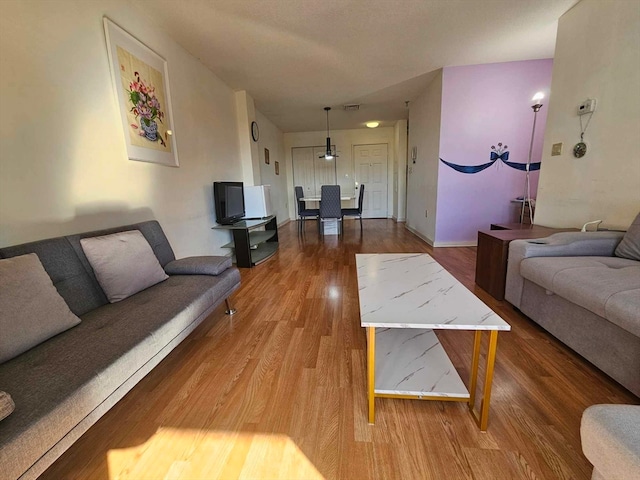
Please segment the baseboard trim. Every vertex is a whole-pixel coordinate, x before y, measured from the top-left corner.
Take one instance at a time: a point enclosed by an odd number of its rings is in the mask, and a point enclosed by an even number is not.
[[[468,241],[466,242],[436,242],[432,245],[435,247],[476,247],[477,245],[477,241]]]
[[[428,238],[416,230],[409,226],[405,223],[405,228],[410,232],[422,240],[429,245],[433,247],[434,245],[432,241]]]

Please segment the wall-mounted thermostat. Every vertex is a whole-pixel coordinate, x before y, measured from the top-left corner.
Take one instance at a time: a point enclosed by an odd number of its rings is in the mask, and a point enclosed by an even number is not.
[[[588,99],[583,102],[577,107],[577,111],[578,115],[582,115],[595,112],[596,106],[596,100],[594,99]]]

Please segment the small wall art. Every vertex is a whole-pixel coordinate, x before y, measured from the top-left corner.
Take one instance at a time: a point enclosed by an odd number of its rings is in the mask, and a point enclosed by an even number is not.
[[[269,165],[270,163],[269,151],[266,147],[264,150],[264,152],[265,164]]]
[[[129,159],[172,166],[179,166],[176,145],[175,134],[172,129],[173,123],[167,63],[163,58],[110,20],[106,16],[103,20],[113,84],[116,92]]]
[[[275,174],[278,175],[279,175],[279,162],[277,161],[275,161]]]

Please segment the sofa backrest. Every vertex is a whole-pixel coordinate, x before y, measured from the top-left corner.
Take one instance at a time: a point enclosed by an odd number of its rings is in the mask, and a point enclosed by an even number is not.
[[[157,221],[149,221],[141,223],[62,237],[53,238],[9,247],[0,248],[0,258],[7,258],[30,253],[36,253],[59,293],[64,298],[72,312],[79,316],[103,305],[109,303],[97,280],[80,244],[80,239],[90,237],[100,236],[130,230],[139,230],[147,240],[152,248],[162,267],[171,261],[175,259],[174,253],[162,229]]]

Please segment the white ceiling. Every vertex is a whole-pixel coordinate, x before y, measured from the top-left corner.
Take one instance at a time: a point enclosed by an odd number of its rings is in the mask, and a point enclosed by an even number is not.
[[[149,15],[181,45],[200,60],[234,90],[245,90],[254,98],[256,107],[284,132],[313,131],[326,129],[325,105],[333,107],[330,116],[331,129],[362,128],[365,121],[376,120],[389,127],[399,119],[409,117],[404,100],[412,100],[422,91],[436,70],[442,67],[523,60],[553,57],[558,18],[579,0],[181,0],[134,0],[133,4]],[[341,105],[361,102],[360,112],[344,112]]]

